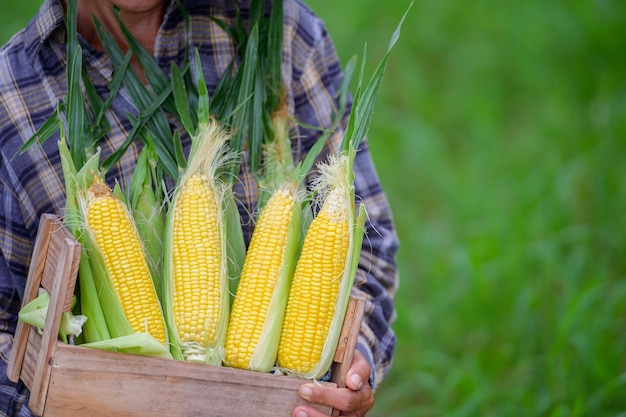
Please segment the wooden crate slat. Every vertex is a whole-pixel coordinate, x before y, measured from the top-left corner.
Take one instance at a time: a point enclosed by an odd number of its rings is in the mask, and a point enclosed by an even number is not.
[[[58,260],[63,256],[62,251],[67,247],[73,247],[78,244],[67,228],[58,221],[54,223],[50,232],[51,236],[47,250],[46,263],[46,267],[44,268],[41,280],[41,286],[49,292],[51,292],[59,272],[57,269]],[[60,297],[63,311],[70,311],[76,283],[76,279],[69,279],[67,289]],[[70,259],[70,270],[66,271],[69,277],[77,277],[79,263],[77,259]],[[71,256],[80,256],[80,251],[76,252],[72,252]]]
[[[297,394],[298,386],[304,382],[300,379],[229,368],[118,353],[98,351],[80,347],[59,344],[55,356],[45,412],[46,417],[64,417],[83,416],[104,417],[124,415],[128,417],[187,416],[204,416],[217,417],[248,416],[263,417],[290,416],[292,409],[303,401]],[[316,408],[330,415],[331,408],[310,404]]]
[[[38,357],[38,353],[41,347],[41,336],[36,328],[29,326],[30,328],[25,354],[20,377],[27,387],[31,389],[37,364]]]
[[[53,233],[51,239],[58,239],[63,241],[60,252],[53,258],[49,255],[48,260],[57,259],[55,275],[50,289],[50,302],[43,332],[37,363],[37,368],[34,375],[29,400],[29,407],[36,415],[43,415],[50,377],[52,370],[51,363],[57,343],[62,313],[68,290],[71,286],[71,281],[76,281],[75,266],[80,260],[81,245],[72,238]]]
[[[342,388],[346,387],[345,379],[353,360],[353,356],[360,330],[360,325],[363,317],[365,305],[365,300],[353,297],[351,296],[347,309],[335,356],[332,370],[333,380],[338,386]]]
[[[47,252],[52,228],[58,217],[48,214],[43,214],[41,218],[34,245],[22,303],[22,308],[36,297],[39,290],[46,259]],[[13,342],[13,347],[7,369],[7,376],[10,381],[15,382],[19,379],[26,349],[30,326],[21,322],[18,322]]]

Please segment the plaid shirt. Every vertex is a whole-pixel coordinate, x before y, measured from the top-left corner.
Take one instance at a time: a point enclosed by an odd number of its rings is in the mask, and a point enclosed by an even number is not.
[[[63,177],[55,137],[21,155],[15,156],[18,149],[43,123],[53,112],[58,102],[66,93],[65,29],[62,9],[58,0],[45,0],[37,15],[25,29],[14,36],[0,52],[0,241],[0,415],[31,415],[23,404],[28,395],[24,386],[7,381],[5,372],[37,227],[41,213],[61,213],[65,203]],[[395,336],[390,326],[395,314],[392,298],[397,286],[396,259],[397,241],[389,208],[364,141],[355,163],[356,193],[368,212],[367,231],[355,285],[354,293],[367,299],[366,314],[358,345],[373,367],[370,382],[374,386],[382,380],[390,367],[395,345]],[[287,0],[285,4],[285,37],[283,74],[286,81],[290,109],[304,125],[329,126],[334,97],[342,77],[342,72],[332,43],[321,20],[297,0]],[[200,50],[206,80],[211,92],[233,56],[233,45],[230,39],[208,16],[214,16],[232,22],[235,15],[234,2],[225,0],[205,1],[182,0],[183,5],[191,17],[191,42]],[[181,13],[172,0],[155,43],[155,58],[167,74],[171,61],[181,62],[186,39]],[[107,115],[111,125],[111,132],[101,144],[104,157],[121,144],[130,128],[127,112],[137,113],[132,103],[123,90]],[[254,225],[249,216],[254,210],[257,195],[255,182],[244,162],[235,190],[248,242]],[[112,66],[106,55],[83,43],[87,71],[95,86],[105,96],[112,73]],[[116,180],[123,184],[129,181],[139,150],[133,145],[117,165],[109,171],[107,179],[111,185]],[[317,139],[319,132],[300,127],[294,143],[294,154],[300,159]],[[336,150],[342,137],[338,134],[331,138],[327,151]]]

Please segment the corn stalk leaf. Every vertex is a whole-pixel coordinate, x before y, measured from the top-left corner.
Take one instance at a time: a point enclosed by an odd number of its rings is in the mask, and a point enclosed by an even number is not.
[[[369,130],[374,108],[382,82],[383,75],[385,71],[390,52],[395,45],[400,35],[400,29],[414,2],[411,2],[392,35],[386,51],[383,57],[376,68],[367,86],[363,88],[364,69],[366,52],[364,50],[364,57],[362,61],[361,73],[358,80],[358,84],[348,125],[341,147],[345,151],[350,147],[357,149]]]
[[[141,131],[148,126],[149,122],[153,116],[162,110],[161,106],[166,98],[171,92],[166,89],[140,113],[138,118],[128,114],[127,115],[133,127],[125,140],[120,147],[110,154],[101,164],[102,169],[106,171],[121,158],[133,141]],[[173,159],[167,154],[163,154],[167,151],[161,147],[157,147],[157,152],[162,159],[164,171],[174,178],[178,176],[178,169]]]
[[[270,93],[267,98],[268,108],[271,113],[279,109],[282,105],[284,98],[284,87],[282,77],[283,49],[284,14],[282,1],[273,2],[267,25],[266,42],[266,47],[267,55],[264,57],[265,61],[266,78]]]
[[[250,97],[252,97],[255,90],[255,80],[257,72],[258,60],[258,48],[259,30],[257,24],[251,28],[249,39],[246,44],[245,54],[240,67],[235,77],[235,85],[236,99],[235,103],[241,103],[241,109],[234,112],[230,124],[233,130],[233,136],[230,142],[231,149],[236,153],[241,152],[249,127],[249,118],[251,104]],[[231,165],[228,170],[227,181],[232,183],[238,175],[240,167],[240,160],[238,157]]]
[[[174,160],[174,147],[171,129],[162,108],[159,105],[157,110],[147,119],[146,124],[157,140],[155,143],[160,160]],[[139,78],[134,72],[131,67],[124,71],[123,83],[136,108],[139,110],[149,108],[154,105],[156,97],[148,91]],[[104,47],[114,66],[119,69],[123,63],[125,56],[117,45],[113,37],[98,20],[94,18],[94,25]],[[172,87],[169,81],[162,87],[166,90],[152,89],[162,96],[165,103],[167,98],[165,91]],[[170,169],[165,171],[170,175],[174,175],[174,179],[178,177],[178,172]],[[149,58],[153,61],[152,57]]]
[[[257,65],[257,70],[254,79],[254,90],[251,103],[249,107],[249,121],[261,121],[256,123],[249,123],[248,136],[248,142],[249,162],[252,173],[258,175],[261,163],[262,146],[265,141],[265,135],[266,129],[263,127],[268,125],[270,115],[264,111],[265,90],[263,82],[263,71],[261,67]]]
[[[120,67],[115,69],[111,80],[108,86],[109,90],[109,94],[102,107],[99,112],[96,112],[96,116],[94,118],[94,124],[98,125],[101,123],[101,119],[106,118],[105,113],[111,106],[113,101],[117,95],[121,87],[125,71],[129,68],[130,62],[132,55],[129,51],[120,65]]]
[[[49,116],[41,127],[24,143],[12,158],[27,151],[29,149],[36,144],[42,144],[56,133],[59,129],[60,112],[61,114],[65,108],[65,104],[63,102],[59,102],[54,113]]]
[[[114,6],[114,11],[120,27],[132,51],[138,59],[143,69],[147,79],[153,90],[157,92],[170,88],[170,80],[150,54],[136,39],[124,24],[119,15],[119,8]],[[186,100],[191,110],[196,107],[191,105],[195,102],[197,95],[190,78],[188,43],[186,41],[184,55],[183,66],[178,75],[183,86],[189,86],[189,89],[185,92]],[[173,114],[178,114],[178,104],[175,96],[167,96],[163,103],[164,109]],[[185,23],[185,32],[188,40],[189,39],[190,25],[189,16],[180,3],[179,10],[181,10]],[[188,121],[187,116],[195,119],[195,114],[191,113],[184,113],[179,115],[179,120],[184,123]],[[185,77],[187,82],[182,81]],[[172,79],[175,74],[171,74]]]
[[[195,70],[197,82],[198,97],[197,102],[197,118],[199,122],[206,122],[210,115],[210,102],[208,90],[206,82],[202,68],[201,59],[197,47],[194,51],[195,65]]]
[[[82,79],[87,99],[89,104],[89,108],[94,115],[103,115],[109,109],[104,105],[110,105],[112,101],[103,102],[99,94],[88,75],[85,66],[82,69]],[[97,117],[90,125],[90,137],[94,144],[96,143],[110,131],[111,126],[106,117]]]
[[[296,168],[295,177],[298,182],[303,181],[312,168],[317,158],[321,152],[329,136],[334,133],[342,121],[347,109],[347,102],[349,95],[349,89],[356,63],[356,58],[354,57],[349,60],[344,71],[344,76],[338,90],[337,100],[339,107],[333,113],[331,119],[331,123],[328,129],[325,129],[320,137],[309,151],[305,159],[299,162]],[[317,129],[317,127],[311,126],[311,128]]]
[[[185,130],[191,135],[195,134],[197,127],[197,120],[195,123],[192,119],[187,89],[181,72],[175,63],[171,62],[171,70],[172,90],[175,102],[176,111],[181,122]]]
[[[68,57],[68,72],[67,76],[68,90],[68,94],[66,103],[67,113],[71,115],[67,121],[68,127],[67,138],[73,162],[77,166],[82,166],[85,162],[87,158],[86,148],[94,145],[85,134],[86,118],[86,110],[81,85],[82,61],[82,50],[77,40],[76,23],[76,17],[77,11],[76,4],[76,0],[69,0],[68,14],[66,24],[67,25],[68,39],[67,51]]]
[[[137,58],[144,71],[146,78],[154,91],[158,93],[169,87],[170,81],[167,75],[161,69],[150,53],[135,38],[120,18],[120,9],[116,5],[113,10],[119,26],[133,53]],[[175,103],[171,96],[163,104],[165,109],[171,113],[175,113]]]

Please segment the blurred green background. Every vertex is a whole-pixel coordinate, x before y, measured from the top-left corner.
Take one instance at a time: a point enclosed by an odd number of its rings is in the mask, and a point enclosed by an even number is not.
[[[421,0],[413,5],[391,57],[370,133],[370,145],[393,210],[402,245],[399,256],[401,283],[396,299],[398,344],[392,371],[377,391],[375,409],[369,414],[376,417],[463,416],[626,416],[626,3],[622,0],[569,1]],[[326,22],[343,64],[367,44],[369,74],[385,49],[388,39],[409,2],[402,0],[308,0],[309,4]],[[33,15],[41,1],[1,1],[0,36],[2,44]]]

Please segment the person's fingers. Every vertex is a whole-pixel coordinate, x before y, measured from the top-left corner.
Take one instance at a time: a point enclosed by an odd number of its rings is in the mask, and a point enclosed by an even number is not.
[[[317,384],[312,382],[302,384],[299,388],[298,392],[301,397],[306,400],[313,403],[327,405],[342,411],[341,415],[348,416],[363,417],[373,407],[374,401],[373,393],[369,384],[370,366],[365,357],[360,351],[356,350],[354,356],[351,366],[346,376],[346,388],[339,388],[326,385]],[[294,408],[292,415],[294,417],[326,417],[328,415],[305,405]]]
[[[355,391],[349,388],[337,388],[310,383],[300,385],[299,392],[301,397],[311,402],[318,404],[322,404],[331,406],[344,412],[349,412],[367,409],[373,405],[373,395],[368,384],[362,385],[360,389]]]
[[[292,417],[329,417],[329,415],[325,414],[320,411],[310,407],[304,406],[297,406],[292,413]]]
[[[352,364],[347,374],[346,380],[346,384],[348,388],[354,391],[358,391],[369,379],[370,373],[370,366],[365,357],[359,350],[356,350],[354,356]]]

